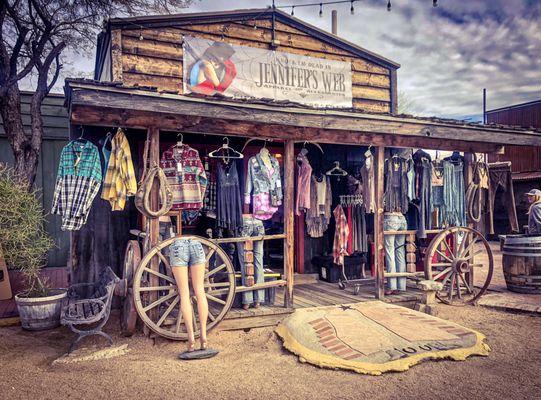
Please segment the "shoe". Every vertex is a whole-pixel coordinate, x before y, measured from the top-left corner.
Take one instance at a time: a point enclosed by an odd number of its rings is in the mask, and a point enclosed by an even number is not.
[[[397,294],[401,294],[401,291],[399,290],[394,290],[392,293],[392,294],[397,295]]]
[[[257,309],[258,308],[260,307],[260,303],[259,302],[255,302],[253,306],[253,307]]]
[[[385,296],[386,295],[391,295],[395,293],[393,292],[395,291],[391,290],[388,289],[384,291]]]
[[[201,340],[200,345],[200,350],[205,350],[207,349],[207,345],[208,345],[206,340]]]
[[[243,304],[242,307],[243,310],[248,310],[250,305],[248,304]]]

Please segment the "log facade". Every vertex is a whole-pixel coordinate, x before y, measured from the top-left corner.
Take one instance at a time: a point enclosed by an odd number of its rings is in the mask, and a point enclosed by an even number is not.
[[[358,111],[374,113],[392,113],[396,108],[396,70],[399,65],[351,44],[349,50],[338,44],[332,44],[333,40],[339,43],[335,36],[308,25],[280,11],[276,11],[276,18],[273,23],[270,11],[261,13],[251,18],[234,13],[227,18],[223,18],[213,21],[199,20],[195,17],[178,20],[175,24],[175,18],[170,18],[167,24],[154,22],[127,23],[127,19],[112,20],[108,34],[111,59],[111,79],[129,87],[153,87],[163,92],[183,94],[183,36],[189,36],[262,49],[272,49],[277,51],[318,58],[350,62],[352,70],[352,86],[353,108]],[[98,66],[99,75],[95,78],[103,81],[105,76],[109,77],[108,71]]]

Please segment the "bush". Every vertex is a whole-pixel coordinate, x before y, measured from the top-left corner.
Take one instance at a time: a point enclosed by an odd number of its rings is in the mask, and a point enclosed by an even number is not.
[[[16,175],[13,169],[6,165],[0,163],[0,243],[7,267],[19,269],[26,279],[27,287],[27,296],[32,297],[47,296],[47,283],[40,276],[41,269],[45,266],[47,253],[55,246],[52,239],[47,233],[44,228],[46,222],[44,212],[39,200],[41,191],[36,190],[28,191],[27,186],[22,178]]]

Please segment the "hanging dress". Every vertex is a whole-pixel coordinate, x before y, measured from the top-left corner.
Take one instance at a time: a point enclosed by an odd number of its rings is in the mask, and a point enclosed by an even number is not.
[[[216,219],[218,228],[230,230],[233,234],[238,234],[243,225],[242,216],[242,201],[240,191],[239,178],[236,165],[236,161],[227,166],[223,166],[221,162],[217,164],[217,175],[216,179],[217,191],[217,199]]]

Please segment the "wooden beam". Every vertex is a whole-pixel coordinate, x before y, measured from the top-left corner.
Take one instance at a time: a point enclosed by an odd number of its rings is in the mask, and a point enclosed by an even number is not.
[[[122,71],[123,73],[122,58],[122,31],[119,29],[115,29],[111,31],[111,73],[112,81],[116,81],[121,82],[123,79]]]
[[[375,295],[377,299],[382,299],[384,296],[384,257],[383,253],[384,249],[384,228],[383,221],[384,213],[383,206],[384,184],[384,154],[385,148],[381,146],[376,147],[375,167],[375,187],[376,193],[375,197],[376,203],[376,209],[374,215],[374,246],[375,252],[374,259],[375,263],[374,268],[376,274],[375,279]]]
[[[110,107],[119,110],[144,111],[155,113],[163,118],[181,115],[267,125],[279,125],[284,130],[288,127],[319,129],[327,132],[336,131],[349,131],[376,137],[380,135],[401,138],[396,140],[405,147],[412,147],[406,138],[424,139],[427,143],[444,143],[448,141],[522,145],[541,145],[541,135],[533,132],[448,123],[444,122],[373,114],[363,114],[343,111],[311,109],[262,104],[229,102],[213,99],[164,94],[122,88],[89,86],[87,90],[82,87],[75,89],[70,93],[72,107],[79,105],[86,107]],[[355,144],[355,140],[344,137],[341,143]]]
[[[391,69],[390,72],[390,83],[391,105],[391,114],[397,114],[398,112],[398,99],[397,78],[397,73],[396,69]]]
[[[312,128],[288,126],[276,124],[264,124],[251,122],[206,118],[194,116],[162,114],[153,112],[114,109],[99,107],[92,107],[74,106],[71,115],[72,123],[84,125],[109,126],[119,126],[142,129],[149,124],[159,126],[163,130],[175,131],[181,129],[189,132],[222,135],[253,137],[256,131],[259,138],[264,138],[285,140],[292,139],[299,141],[307,140],[320,143],[364,145],[369,144],[377,146],[382,145],[388,147],[409,147],[442,150],[450,150],[493,153],[499,153],[503,152],[503,146],[494,143],[468,142],[457,140],[442,140],[434,138],[407,137],[398,135],[366,133],[348,130],[329,130],[321,128]]]
[[[285,143],[284,166],[284,225],[286,237],[284,244],[284,268],[285,278],[287,282],[287,289],[285,295],[284,307],[293,307],[294,266],[294,179],[294,140],[289,140]]]
[[[149,162],[150,166],[155,165],[159,165],[160,157],[159,147],[160,139],[159,129],[156,127],[151,127],[149,130],[150,139],[149,152]],[[159,243],[159,218],[153,218],[149,220],[149,233],[150,247],[153,247]],[[151,209],[156,210],[159,206],[159,193],[158,180],[155,179],[151,188],[150,203]],[[151,259],[151,269],[154,271],[159,272],[159,260],[157,256]],[[150,286],[158,286],[158,277],[151,273],[150,280],[151,278]],[[158,309],[156,306],[151,312],[150,318],[155,321],[159,316],[157,315]],[[153,292],[149,294],[151,296],[150,300],[151,304],[158,297],[152,298],[152,296],[157,296],[157,293]]]

